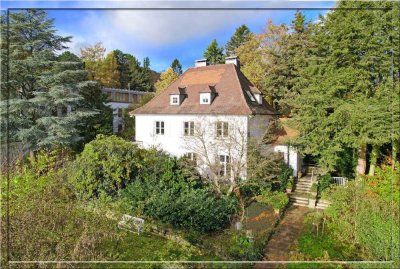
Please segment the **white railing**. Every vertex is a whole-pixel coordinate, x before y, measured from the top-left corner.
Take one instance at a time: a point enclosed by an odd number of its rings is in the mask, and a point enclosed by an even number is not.
[[[348,181],[349,180],[345,177],[332,177],[333,181],[334,184],[339,185],[346,185]]]

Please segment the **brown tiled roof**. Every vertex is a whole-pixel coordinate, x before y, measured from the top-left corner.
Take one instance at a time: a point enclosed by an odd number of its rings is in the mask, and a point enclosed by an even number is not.
[[[217,65],[190,68],[184,73],[165,90],[145,105],[131,112],[132,115],[139,114],[216,114],[239,115],[262,114],[278,114],[278,112],[264,100],[262,105],[258,104],[257,101],[252,101],[245,91],[248,90],[254,93],[260,93],[258,89],[253,85],[246,78],[234,64],[221,64]],[[170,105],[170,94],[179,92],[178,87],[185,87],[187,96],[180,105]],[[217,95],[210,105],[199,103],[200,92],[205,92],[210,91],[210,86],[215,88]]]
[[[276,145],[281,144],[285,144],[285,142],[289,142],[288,141],[298,137],[300,134],[300,133],[297,129],[290,127],[288,123],[289,119],[290,118],[280,118],[279,120],[282,127],[277,134],[277,140],[273,143]]]

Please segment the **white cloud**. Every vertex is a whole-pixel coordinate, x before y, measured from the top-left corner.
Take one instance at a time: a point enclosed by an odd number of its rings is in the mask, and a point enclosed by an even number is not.
[[[157,46],[172,45],[178,43],[187,41],[196,38],[203,37],[238,22],[242,21],[246,18],[253,18],[260,14],[260,12],[254,11],[231,11],[209,10],[122,10],[118,11],[111,11],[107,16],[110,23],[109,28],[119,31],[136,39],[149,43],[150,46]]]

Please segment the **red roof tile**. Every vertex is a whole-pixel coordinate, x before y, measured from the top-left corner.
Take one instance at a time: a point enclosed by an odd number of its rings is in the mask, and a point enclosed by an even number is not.
[[[184,73],[165,90],[145,105],[131,112],[132,115],[139,114],[216,114],[239,115],[262,114],[278,114],[278,112],[264,100],[261,105],[251,99],[245,91],[250,91],[252,94],[261,92],[253,85],[247,79],[234,64],[220,64],[210,66],[190,68]],[[170,105],[170,94],[179,92],[178,88],[185,88],[187,96],[180,105]],[[217,94],[213,101],[210,105],[204,104],[200,104],[200,92],[210,92],[210,86],[214,88]]]

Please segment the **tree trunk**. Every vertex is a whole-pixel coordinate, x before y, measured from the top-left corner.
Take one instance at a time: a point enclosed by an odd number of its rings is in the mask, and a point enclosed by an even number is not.
[[[358,175],[365,175],[366,167],[366,158],[367,146],[368,145],[364,144],[360,146],[357,153],[358,157],[358,161],[356,171]]]
[[[377,161],[379,154],[379,146],[374,144],[373,146],[372,144],[372,148],[370,162],[369,172],[369,176],[373,176],[374,175],[377,162]]]
[[[395,167],[397,160],[397,156],[399,149],[399,141],[400,143],[399,139],[394,139],[392,143],[392,170],[396,169],[395,168]]]

